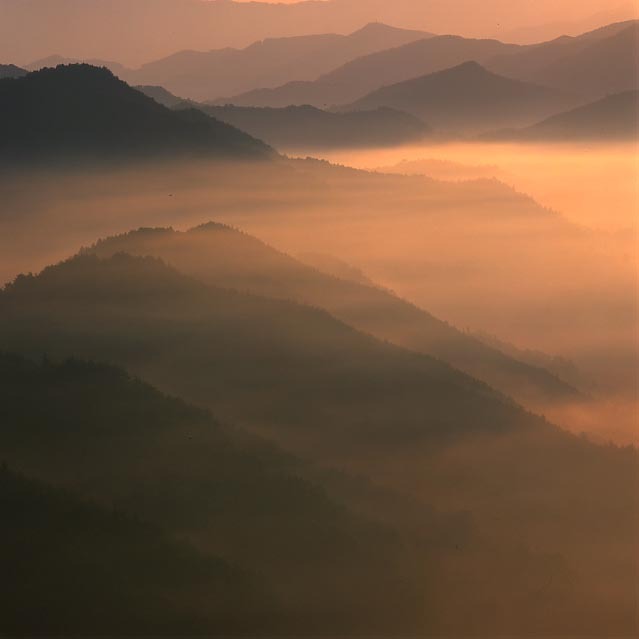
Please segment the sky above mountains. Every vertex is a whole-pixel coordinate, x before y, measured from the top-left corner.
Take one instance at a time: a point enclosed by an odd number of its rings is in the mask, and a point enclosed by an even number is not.
[[[579,0],[489,0],[482,2],[475,0],[337,0],[294,2],[237,2],[230,0],[110,0],[102,2],[95,0],[0,0],[0,57],[7,61],[23,65],[55,53],[69,57],[102,58],[133,66],[185,49],[207,50],[229,46],[242,47],[262,38],[320,33],[349,33],[372,21],[380,21],[399,27],[422,29],[441,34],[452,33],[473,37],[493,37],[516,42],[535,42],[565,34],[573,35],[609,22],[637,17],[637,4],[627,1]]]

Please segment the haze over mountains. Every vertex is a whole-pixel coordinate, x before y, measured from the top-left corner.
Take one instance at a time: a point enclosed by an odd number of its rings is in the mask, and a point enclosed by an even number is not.
[[[430,137],[433,131],[424,121],[406,112],[384,106],[341,113],[328,112],[308,105],[270,108],[202,105],[197,108],[218,120],[230,124],[275,147],[290,150],[320,148],[330,148],[381,147],[422,141]]]
[[[493,40],[475,40],[454,36],[437,36],[357,58],[311,82],[292,82],[274,89],[259,89],[242,95],[219,99],[218,104],[227,102],[245,106],[284,106],[290,104],[311,104],[317,106],[343,104],[351,102],[380,87],[452,67],[471,60],[482,62],[502,52],[518,50],[516,45],[509,45]]]
[[[638,88],[639,54],[639,23],[635,20],[606,26],[573,38],[563,37],[544,44],[531,46],[507,56],[499,56],[488,63],[488,69],[521,80],[545,85],[569,92],[573,92],[590,99],[621,91]]]
[[[350,33],[373,21],[380,21],[394,26],[445,34],[457,34],[472,37],[501,37],[508,41],[521,28],[537,27],[533,42],[553,38],[572,30],[571,34],[593,28],[602,23],[638,17],[636,4],[620,0],[612,5],[606,0],[540,0],[532,4],[526,0],[517,0],[506,3],[496,0],[478,3],[474,0],[456,0],[446,3],[435,0],[334,0],[327,2],[274,3],[203,2],[199,0],[112,0],[106,5],[95,0],[39,0],[26,4],[20,0],[1,0],[0,57],[22,65],[56,52],[66,57],[114,60],[131,67],[184,50],[208,50],[226,47],[245,47],[256,41],[271,37],[295,36],[322,33]],[[529,35],[524,34],[525,42],[531,42]]]
[[[637,206],[639,20],[634,6],[609,6],[601,0],[314,0],[267,2],[228,0],[0,0],[0,582],[0,636],[443,637],[634,637],[639,633],[636,593],[639,535]]]
[[[476,62],[468,62],[456,67],[412,80],[384,87],[343,108],[347,110],[358,110],[389,107],[408,112],[422,119],[438,129],[461,133],[479,132],[499,125],[506,126],[525,123],[556,112],[572,101],[569,97],[549,88],[513,80],[491,73]]]
[[[219,100],[245,106],[284,106],[290,104],[336,105],[350,103],[379,88],[451,68],[469,61],[477,62],[493,72],[518,80],[556,88],[565,92],[572,92],[583,98],[603,96],[606,92],[626,90],[637,87],[638,55],[638,24],[634,22],[614,25],[574,38],[561,38],[557,41],[522,47],[493,40],[475,40],[454,36],[440,36],[418,41],[356,59],[322,76],[313,82],[291,82],[275,89],[258,90]],[[606,68],[614,69],[614,73],[606,73]],[[592,67],[592,73],[583,71]]]
[[[122,252],[141,256],[150,255],[161,259],[182,271],[212,285],[283,299],[291,299],[327,310],[336,317],[365,332],[425,354],[430,354],[492,385],[498,389],[527,403],[574,401],[579,400],[579,394],[575,389],[541,369],[525,366],[484,345],[424,311],[377,287],[325,275],[243,233],[223,225],[212,223],[181,233],[168,229],[146,229],[101,241],[86,251],[104,258]]]
[[[233,95],[258,87],[274,87],[291,80],[311,80],[357,57],[427,37],[426,32],[397,29],[381,24],[370,24],[346,36],[331,34],[260,40],[244,49],[223,49],[206,52],[186,51],[177,53],[167,58],[146,64],[134,71],[128,71],[123,78],[135,84],[161,85],[172,92],[187,98],[204,101],[227,95]]]
[[[226,92],[230,96],[211,101],[218,106],[272,107],[311,106],[326,108],[340,104],[341,111],[386,108],[403,111],[422,119],[421,125],[389,111],[353,119],[353,128],[340,145],[367,146],[417,140],[430,128],[457,135],[480,133],[499,128],[525,126],[608,93],[636,90],[639,67],[639,23],[634,21],[610,25],[573,38],[567,37],[527,47],[492,40],[476,40],[455,36],[432,36],[422,32],[397,29],[374,23],[347,36],[326,35],[271,39],[256,43],[242,50],[230,49],[205,52],[182,52],[132,71],[117,64],[93,59],[94,64],[103,64],[129,83],[148,87],[162,103],[173,108],[180,98],[207,99]],[[222,119],[272,143],[290,148],[332,146],[350,124],[329,114],[305,109],[286,111],[244,111],[227,108]],[[70,61],[57,55],[30,65],[31,69]],[[380,133],[366,143],[360,139],[367,126]],[[232,95],[242,82],[247,92]],[[481,98],[473,112],[469,102]],[[282,122],[291,121],[290,131]]]
[[[583,628],[570,611],[586,598],[596,611],[597,595],[584,585],[603,568],[590,558],[593,548],[621,528],[632,532],[629,482],[634,456],[627,451],[607,450],[568,436],[488,388],[435,360],[378,342],[310,307],[204,285],[151,258],[138,258],[119,253],[106,260],[85,254],[45,270],[40,276],[22,276],[0,293],[0,346],[28,354],[47,353],[56,360],[65,354],[117,361],[160,385],[217,410],[219,414],[311,456],[316,464],[351,468],[396,491],[454,509],[471,509],[478,525],[496,541],[517,538],[562,555],[554,560],[507,546],[497,552],[457,530],[457,562],[463,575],[474,575],[485,593],[509,599],[505,585],[518,573],[518,592],[532,593],[552,579],[549,596],[563,592],[568,605],[552,616],[553,627]],[[296,615],[320,628],[367,628],[362,616],[376,596],[385,598],[377,622],[409,628],[508,628],[525,618],[528,627],[547,628],[549,600],[511,599],[505,615],[488,614],[479,592],[444,588],[438,620],[423,619],[417,602],[428,583],[404,566],[389,537],[320,498],[303,489],[303,512],[282,500],[295,497],[298,483],[259,474],[246,502],[221,509],[233,493],[239,467],[244,491],[250,467],[203,415],[128,383],[121,374],[73,365],[61,369],[65,392],[74,392],[68,377],[89,388],[78,394],[86,401],[66,417],[68,403],[57,392],[50,408],[24,419],[25,428],[2,429],[8,459],[50,481],[77,488],[96,499],[112,500],[194,540],[201,550],[247,560],[262,573],[282,576],[296,594]],[[92,400],[94,377],[112,379],[126,399],[127,414],[140,401],[156,403],[140,436],[119,419],[121,404],[103,393]],[[237,535],[243,529],[259,532],[251,522],[257,507],[251,504],[275,480],[275,504],[268,507],[268,525],[257,546]],[[615,628],[628,624],[628,600],[621,594],[628,583],[629,571],[612,578],[604,571],[607,586],[616,593]],[[520,473],[509,473],[509,492],[521,496],[517,506],[497,493],[479,506],[475,496],[504,478],[506,460],[517,463]],[[436,537],[411,556],[419,567],[434,551],[442,562],[447,554]],[[95,410],[100,409],[94,437],[80,431],[87,409]],[[48,424],[56,414],[61,419],[49,446],[32,448],[31,436],[51,438]],[[462,456],[462,467],[474,466],[472,476],[466,477],[451,455],[472,444],[471,460]],[[568,464],[573,480],[559,491],[548,490]],[[41,453],[54,445],[69,463],[52,465]],[[398,606],[388,607],[387,586],[398,578]],[[475,610],[471,624],[456,621],[460,609]],[[154,461],[144,463],[144,482],[136,482],[140,454]],[[488,585],[481,567],[490,556],[494,568]],[[343,588],[336,590],[331,576],[338,561]],[[44,384],[56,384],[57,370],[44,370]],[[287,570],[287,557],[297,567],[300,552],[307,570]],[[576,495],[586,487],[591,497],[585,509]],[[188,419],[188,438],[171,425]],[[117,480],[107,454],[118,451]],[[569,506],[571,517],[558,521],[554,513]],[[171,462],[170,485],[163,478],[167,455]],[[256,468],[279,466],[277,454]],[[286,586],[271,586],[271,593],[287,596]],[[586,615],[588,626],[611,622]],[[205,516],[199,491],[203,494],[213,519]],[[277,547],[276,555],[263,554],[271,540]],[[185,501],[184,481],[196,481]],[[630,538],[625,535],[615,543],[626,548]],[[274,516],[279,532],[274,538],[270,532]],[[610,512],[610,487],[614,486],[615,502]],[[9,386],[22,384],[14,371]],[[365,583],[371,568],[378,579]],[[411,540],[411,528],[399,528]],[[156,444],[153,431],[163,429]],[[241,450],[252,445],[238,439]],[[220,471],[224,482],[215,489]],[[582,578],[569,580],[573,570]]]
[[[592,140],[609,141],[630,141],[639,139],[639,91],[627,91],[622,93],[607,96],[597,101],[560,114],[555,115],[529,127],[519,130],[499,132],[485,137],[488,139],[531,141],[559,142]]]

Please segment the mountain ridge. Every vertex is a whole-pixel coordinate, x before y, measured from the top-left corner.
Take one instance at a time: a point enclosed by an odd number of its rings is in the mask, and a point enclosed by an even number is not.
[[[29,161],[48,156],[71,158],[80,156],[100,158],[160,157],[170,155],[189,155],[266,159],[274,154],[269,147],[232,127],[192,110],[178,113],[167,109],[115,77],[109,70],[88,65],[69,65],[29,73],[22,78],[0,80],[0,113],[2,117],[2,140],[0,144],[0,154],[5,159]]]
[[[414,79],[380,88],[357,101],[340,108],[348,110],[364,109],[384,106],[404,110],[431,123],[437,128],[455,132],[474,133],[501,125],[532,122],[541,117],[557,112],[561,107],[573,103],[573,99],[554,90],[542,86],[511,79],[493,73],[475,61],[467,61],[457,66]]]

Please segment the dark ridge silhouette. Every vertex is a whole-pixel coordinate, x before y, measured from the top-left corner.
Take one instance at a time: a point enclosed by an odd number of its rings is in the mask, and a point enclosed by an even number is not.
[[[225,226],[211,223],[181,234],[170,229],[142,230],[104,240],[87,250],[103,258],[122,252],[142,256],[149,255],[162,259],[181,271],[210,285],[240,290],[281,299],[290,299],[325,309],[336,317],[360,330],[422,353],[434,356],[488,383],[525,403],[579,401],[579,395],[573,388],[540,368],[524,364],[486,345],[392,294],[375,287],[372,282],[356,282],[328,276],[264,244],[255,238]]]
[[[563,37],[544,44],[530,46],[512,54],[500,55],[486,62],[486,66],[498,73],[522,80],[538,83],[578,94],[591,99],[602,97],[607,93],[616,93],[639,88],[639,21],[630,21],[608,26],[575,38]]]
[[[411,79],[455,66],[470,60],[482,62],[500,54],[520,50],[517,45],[504,44],[495,40],[477,40],[454,36],[437,36],[357,58],[311,82],[292,82],[276,88],[257,90],[215,101],[219,105],[230,103],[240,106],[262,106],[279,107],[295,104],[310,104],[318,107],[349,103],[383,86]]]
[[[483,137],[487,139],[522,141],[557,142],[578,141],[637,141],[639,137],[639,91],[627,91],[622,93],[607,96],[597,101],[551,117],[524,129],[507,131],[500,131]]]
[[[436,128],[451,132],[473,133],[495,127],[529,123],[556,111],[574,101],[555,90],[506,78],[488,71],[476,62],[471,61],[452,68],[419,78],[384,87],[343,108],[349,110],[367,109],[387,107],[405,111],[430,122]]]
[[[308,105],[279,108],[269,108],[203,105],[198,107],[206,114],[231,125],[278,148],[290,149],[303,148],[358,147],[390,146],[420,141],[428,137],[432,131],[425,123],[416,117],[395,109],[383,107],[354,112],[335,113],[324,111]]]
[[[0,159],[11,162],[47,158],[131,159],[136,157],[201,156],[255,159],[268,158],[274,154],[269,147],[232,127],[208,117],[197,110],[171,111],[114,77],[110,71],[86,65],[70,65],[34,72],[16,80],[0,80],[0,112],[2,119],[0,142]]]
[[[324,34],[282,38],[269,38],[257,42],[241,50],[229,48],[205,52],[191,51],[182,51],[163,59],[146,64],[124,78],[138,84],[163,86],[173,93],[195,100],[210,100],[226,95],[232,95],[259,88],[274,87],[293,80],[314,80],[320,75],[356,57],[428,37],[428,33],[395,28],[379,23],[372,23],[349,35]]]
[[[636,540],[636,503],[632,479],[636,472],[636,451],[597,446],[567,434],[524,411],[489,388],[438,361],[384,344],[357,332],[323,312],[284,302],[206,286],[153,259],[118,255],[106,260],[84,255],[47,269],[37,276],[22,276],[0,293],[0,347],[25,353],[108,358],[155,382],[160,387],[214,408],[217,414],[274,437],[319,464],[355,471],[412,498],[431,501],[441,509],[469,510],[492,541],[469,548],[457,541],[456,579],[449,583],[447,564],[438,572],[441,556],[413,539],[400,546],[411,551],[402,558],[390,553],[377,534],[348,525],[330,507],[309,517],[312,526],[294,542],[275,531],[279,551],[267,555],[272,561],[284,553],[297,554],[290,572],[272,566],[277,587],[302,620],[293,627],[329,632],[399,628],[496,633],[521,627],[548,634],[558,628],[572,635],[612,627],[628,634],[635,619],[632,592],[635,566],[632,560],[610,566],[593,558],[593,550],[613,546],[615,556],[629,557]],[[214,508],[221,493],[212,492],[199,472],[221,467],[202,440],[210,428],[195,431],[193,441],[168,436],[139,463],[139,448],[114,437],[115,463],[109,465],[105,437],[110,428],[120,428],[125,441],[131,436],[128,419],[98,423],[97,435],[79,445],[72,458],[87,461],[87,486],[105,464],[116,474],[131,454],[134,477],[167,479],[166,492],[151,485],[151,502],[165,514],[175,490],[182,533],[202,511],[184,497],[195,495],[173,479],[179,459]],[[100,401],[100,383],[93,394],[69,388],[70,397],[90,411],[91,420],[123,406],[106,396]],[[59,463],[39,436],[21,448],[34,467],[44,463],[77,479],[76,471]],[[33,424],[34,411],[46,420],[52,411],[23,391],[17,393],[17,420]],[[63,410],[55,431],[62,434],[70,421],[66,412],[77,404],[54,391],[48,397]],[[245,542],[244,531],[254,540],[252,528],[233,526],[228,538],[237,539],[244,557],[254,546]],[[166,405],[150,416],[154,428],[172,415]],[[169,473],[144,472],[169,458]],[[304,498],[292,512],[298,515],[316,501]],[[226,517],[212,517],[211,534],[225,525]],[[269,526],[278,521],[269,505],[262,513]],[[505,602],[504,612],[497,613],[485,599]],[[291,508],[277,489],[279,513]],[[75,437],[58,437],[58,445],[73,447]],[[423,589],[412,590],[414,573],[421,574]],[[16,398],[15,386],[5,382],[0,389]],[[240,463],[233,457],[227,472],[234,473]],[[81,377],[91,389],[92,377],[83,370]],[[26,429],[8,428],[20,440]],[[130,504],[144,504],[143,496],[135,495]],[[70,424],[87,424],[83,413]],[[552,605],[560,595],[563,603],[559,610]],[[122,413],[138,419],[136,409]],[[311,584],[295,581],[308,575]],[[146,432],[140,438],[145,452]],[[202,544],[209,537],[194,536]]]
[[[248,576],[226,562],[199,552],[190,546],[172,539],[160,529],[110,507],[105,507],[43,482],[29,479],[4,465],[0,467],[0,504],[3,512],[0,530],[0,555],[3,571],[0,593],[0,632],[9,636],[43,636],[75,634],[101,635],[105,633],[129,636],[144,633],[168,633],[197,632],[203,628],[228,629],[259,627],[246,608],[256,601],[257,590]],[[25,398],[31,389],[41,402],[45,391],[54,391],[55,385],[34,388],[34,375],[25,376],[17,365],[18,378],[24,385],[13,384]],[[57,390],[75,383],[68,370],[60,369]],[[3,382],[12,367],[2,360]],[[12,415],[18,415],[17,406],[6,406]],[[41,411],[36,419],[39,423],[47,420]],[[78,398],[68,395],[69,403],[76,403]],[[208,607],[196,604],[201,600],[208,600]],[[52,414],[51,423],[64,415]],[[6,432],[0,434],[6,441]]]
[[[26,70],[12,64],[0,64],[0,79],[9,78],[18,78],[22,77],[27,74]]]
[[[191,401],[204,402],[225,418],[239,417],[264,424],[266,432],[286,426],[303,438],[315,439],[322,423],[347,445],[368,432],[372,449],[390,438],[443,441],[477,432],[498,432],[531,426],[537,421],[491,388],[430,357],[419,355],[377,341],[332,318],[327,312],[281,300],[269,299],[204,285],[153,259],[118,254],[102,261],[94,255],[82,255],[47,269],[36,277],[19,277],[0,297],[2,347],[26,348],[28,352],[49,352],[60,357],[77,331],[78,339],[70,354],[110,360]],[[46,315],[47,299],[57,299],[49,322],[61,330],[43,334],[30,323]],[[156,366],[176,349],[183,353],[172,367]],[[429,418],[420,426],[413,422],[415,414],[429,414]],[[404,406],[400,408],[389,397],[404,397]],[[125,324],[115,319],[122,313],[131,320]],[[184,328],[177,331],[169,327],[176,321]],[[313,397],[307,397],[309,388],[317,389]],[[87,312],[96,319],[89,323]]]

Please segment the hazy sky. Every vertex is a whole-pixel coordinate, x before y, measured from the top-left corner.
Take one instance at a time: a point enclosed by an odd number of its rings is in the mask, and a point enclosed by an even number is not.
[[[241,47],[266,37],[289,36],[316,33],[349,33],[372,21],[380,21],[396,26],[421,29],[440,34],[453,33],[473,37],[497,37],[509,41],[530,42],[586,31],[606,23],[628,18],[637,14],[637,4],[629,0],[335,0],[279,3],[269,2],[236,2],[224,0],[0,0],[0,63],[25,64],[53,54],[79,58],[100,58],[135,66],[184,49],[207,50],[229,46]]]

